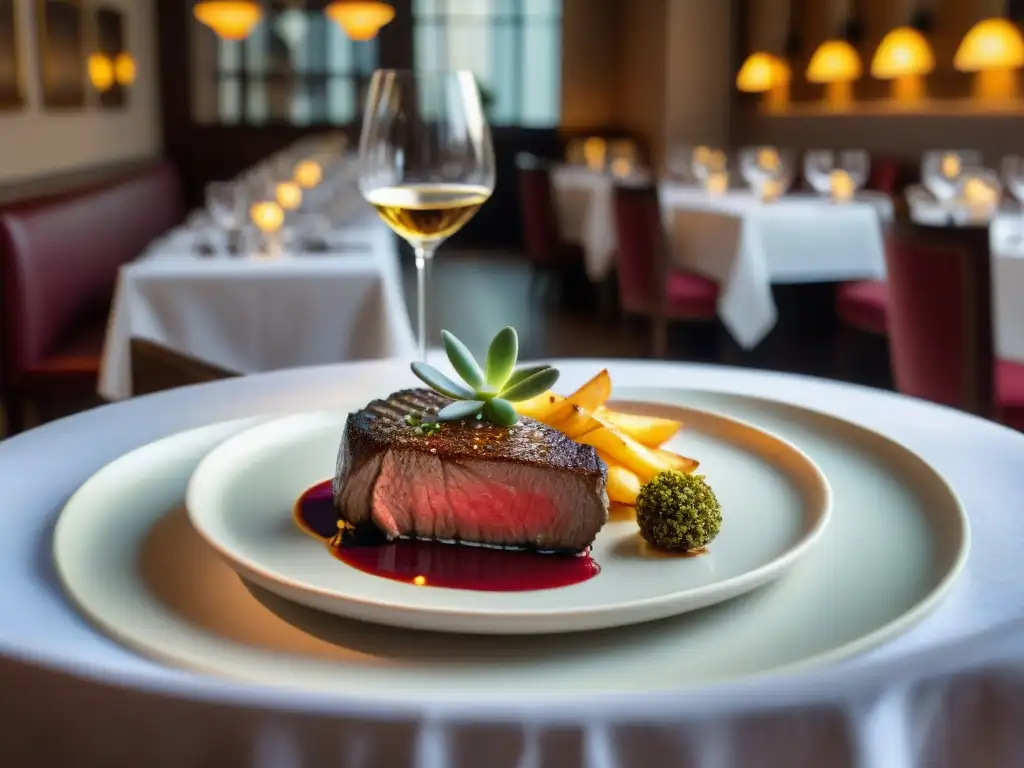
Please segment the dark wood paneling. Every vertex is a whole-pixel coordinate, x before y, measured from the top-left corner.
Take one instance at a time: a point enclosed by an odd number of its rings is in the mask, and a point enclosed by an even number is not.
[[[0,206],[7,206],[24,201],[54,197],[78,191],[102,186],[108,182],[125,177],[152,165],[152,159],[112,163],[107,165],[51,175],[0,185]]]

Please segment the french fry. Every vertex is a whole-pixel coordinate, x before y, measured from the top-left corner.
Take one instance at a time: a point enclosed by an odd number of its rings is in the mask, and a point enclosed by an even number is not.
[[[558,395],[549,390],[529,400],[515,403],[515,408],[520,415],[537,420],[546,424],[551,413],[565,400],[564,396]]]
[[[668,468],[667,464],[650,449],[642,445],[630,437],[619,432],[612,427],[602,425],[574,439],[581,443],[590,445],[609,457],[616,463],[630,470],[644,483],[658,474]]]
[[[627,468],[615,463],[606,461],[608,469],[606,486],[609,500],[614,503],[634,505],[641,486],[639,478]]]
[[[693,473],[699,466],[699,462],[695,459],[679,455],[667,450],[658,448],[652,452],[669,468],[688,474]]]
[[[654,448],[660,447],[674,436],[682,426],[681,422],[673,420],[614,411],[603,406],[596,410],[594,415],[647,447]]]
[[[578,406],[574,406],[568,417],[561,420],[558,424],[556,428],[571,439],[576,440],[592,430],[602,426],[601,422],[595,419],[591,413]]]
[[[558,429],[561,423],[570,419],[581,410],[591,414],[607,401],[611,394],[611,380],[607,370],[602,370],[575,392],[567,397],[546,417],[545,422]]]

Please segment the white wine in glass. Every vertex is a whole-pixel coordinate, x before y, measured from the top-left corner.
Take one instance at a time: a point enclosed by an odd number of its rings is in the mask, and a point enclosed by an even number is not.
[[[363,122],[360,146],[360,192],[390,227],[414,248],[417,273],[417,329],[420,360],[425,359],[427,343],[426,299],[431,261],[438,246],[464,226],[492,194],[495,181],[493,148],[475,77],[469,72],[428,73],[379,69],[371,79]]]

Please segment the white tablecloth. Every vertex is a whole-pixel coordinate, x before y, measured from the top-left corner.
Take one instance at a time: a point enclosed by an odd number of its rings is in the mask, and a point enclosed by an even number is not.
[[[884,247],[881,224],[893,216],[892,202],[885,196],[868,192],[849,204],[837,205],[819,197],[793,195],[765,205],[748,193],[737,191],[713,198],[698,189],[669,181],[658,186],[664,221],[674,262],[681,268],[700,273],[716,281],[722,289],[718,305],[719,317],[739,344],[753,349],[775,325],[777,314],[771,291],[772,284],[823,282],[878,278],[884,275]],[[616,238],[612,208],[612,182],[609,177],[569,167],[556,169],[553,177],[563,238],[583,245],[588,276],[595,281],[606,277],[613,264]]]
[[[965,414],[871,389],[796,376],[707,366],[612,361],[607,367],[620,386],[686,386],[756,395],[828,412],[883,432],[920,454],[944,475],[961,498],[971,519],[973,548],[963,579],[931,617],[889,645],[836,667],[653,696],[625,694],[568,701],[559,698],[442,705],[426,693],[401,706],[370,702],[341,689],[330,696],[301,695],[168,668],[129,652],[84,622],[61,594],[49,556],[53,521],[70,493],[101,466],[130,449],[182,429],[268,411],[327,408],[413,382],[406,362],[374,362],[266,374],[179,390],[99,408],[0,443],[0,476],[7,513],[0,516],[0,683],[0,763],[6,768],[60,763],[82,768],[157,766],[165,768],[319,768],[329,766],[368,768],[595,768],[799,766],[1009,768],[1024,765],[1024,521],[1019,502],[1024,490],[1024,436]],[[559,361],[566,389],[583,382],[603,361]]]
[[[1024,215],[1002,215],[995,220],[990,228],[990,246],[992,255],[993,309],[993,324],[995,349],[1000,358],[1024,363]]]
[[[133,337],[145,338],[204,361],[245,374],[306,365],[415,355],[415,341],[403,295],[394,236],[375,217],[329,233],[329,246],[348,250],[311,254],[285,254],[277,258],[243,257],[200,257],[192,251],[196,234],[182,229],[155,243],[139,260],[121,269],[109,320],[98,392],[110,400],[131,396],[129,340]]]

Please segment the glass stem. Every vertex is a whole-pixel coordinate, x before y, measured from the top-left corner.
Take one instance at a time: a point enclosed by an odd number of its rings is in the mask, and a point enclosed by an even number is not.
[[[427,298],[427,291],[430,275],[430,270],[434,253],[434,248],[421,246],[415,248],[415,262],[417,274],[417,324],[419,361],[425,362],[427,355],[427,314],[426,310]]]

